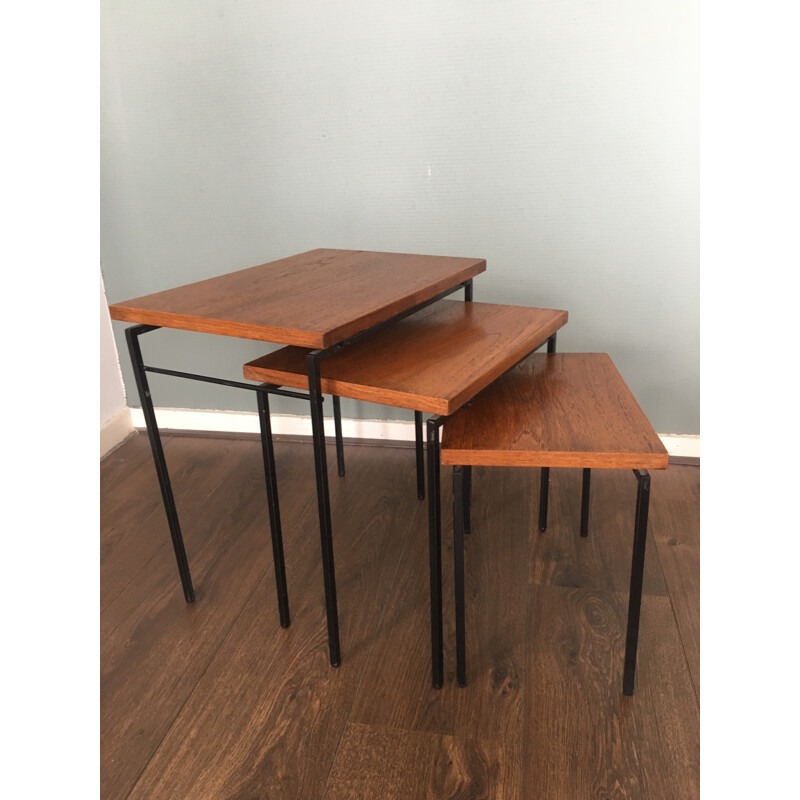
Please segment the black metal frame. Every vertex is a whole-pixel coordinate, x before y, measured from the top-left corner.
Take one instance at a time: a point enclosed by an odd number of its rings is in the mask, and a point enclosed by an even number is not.
[[[580,536],[584,538],[588,537],[589,512],[590,506],[590,492],[591,472],[591,468],[584,468],[582,476],[581,514]]]
[[[545,532],[547,527],[547,521],[549,494],[549,488],[550,476],[549,467],[542,467],[540,473],[540,490],[539,511],[538,528],[540,532]],[[547,341],[547,353],[556,353],[556,333]]]
[[[271,535],[280,621],[281,627],[288,628],[290,624],[290,619],[284,557],[275,463],[272,436],[269,403],[269,392],[259,390],[257,397],[263,456]]]
[[[341,417],[341,407],[340,398],[334,394],[333,400],[335,438],[337,458],[337,466],[338,474],[341,478],[345,476],[345,467]]]
[[[538,528],[541,533],[545,532],[547,527],[547,520],[549,497],[549,467],[542,467],[540,471],[540,484]]]
[[[431,634],[432,682],[434,689],[440,689],[443,684],[442,574],[440,471],[441,467],[439,429],[447,418],[439,415],[428,418],[427,423],[428,487],[429,544]]]
[[[187,602],[194,602],[195,594],[160,436],[147,377],[148,372],[253,391],[257,396],[262,448],[278,600],[280,623],[283,628],[289,627],[290,621],[276,474],[268,398],[269,394],[307,400],[308,394],[284,389],[272,384],[251,384],[192,373],[145,365],[142,356],[139,337],[160,327],[149,325],[135,325],[126,329],[125,333],[162,495],[185,598]],[[341,420],[337,425],[337,451],[341,449]],[[334,416],[336,421],[337,405],[334,401]],[[340,463],[340,475],[343,471],[343,459]]]
[[[453,520],[454,552],[455,615],[456,639],[457,684],[462,687],[466,685],[466,637],[465,614],[465,573],[464,552],[465,516],[470,503],[466,490],[464,477],[464,466],[456,465],[453,470],[454,516]]]
[[[641,605],[650,487],[650,476],[647,470],[633,470],[638,482],[634,527],[634,534],[623,677],[623,693],[628,696],[633,695]],[[469,512],[470,500],[466,486],[465,471],[468,467],[456,465],[453,472],[454,512],[454,565],[457,680],[459,686],[466,686],[465,572],[464,561],[464,519]],[[588,481],[589,469],[584,469],[584,482],[582,494],[582,509],[581,536],[588,536]]]
[[[646,539],[650,492],[650,476],[647,470],[634,470],[638,484],[634,528],[634,534],[626,641],[623,681],[623,693],[629,696],[633,694],[641,605]]]
[[[463,482],[464,502],[461,511],[463,517],[465,534],[470,533],[471,527],[470,515],[472,484],[472,467],[468,465],[463,467]]]
[[[135,379],[141,402],[169,527],[185,598],[187,602],[194,602],[195,595],[167,468],[153,406],[145,367],[142,360],[140,344],[137,337],[159,327],[140,325],[127,328],[125,333],[134,371]]]
[[[419,500],[424,500],[425,496],[424,455],[423,426],[423,413],[420,411],[414,411],[415,423],[415,449],[416,463],[417,485],[417,495]]]

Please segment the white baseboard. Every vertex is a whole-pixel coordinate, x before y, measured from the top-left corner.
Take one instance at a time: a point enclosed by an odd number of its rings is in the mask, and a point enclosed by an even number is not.
[[[157,408],[156,417],[160,428],[171,430],[260,434],[260,429],[257,412]],[[414,426],[412,422],[379,420],[369,420],[342,418],[342,434],[344,438],[382,439],[400,441],[414,441]],[[310,416],[271,414],[272,434],[311,436],[311,423]],[[134,426],[138,428],[146,427],[141,409],[133,408],[131,412]],[[334,436],[333,418],[326,418],[324,422],[326,435]]]
[[[141,416],[141,409],[135,409],[133,410],[126,407],[122,409],[113,417],[102,425],[100,429],[100,459],[130,435],[134,430],[134,423],[132,419],[132,411],[137,411]],[[141,425],[144,426],[143,416]]]
[[[700,457],[700,435],[670,434],[658,434],[669,454],[671,458],[691,459],[699,461]]]
[[[171,430],[259,434],[260,430],[257,412],[252,412],[157,408],[156,416],[160,428]],[[415,437],[413,421],[369,420],[342,418],[342,433],[344,438],[414,442]],[[659,434],[670,456],[693,459],[700,459],[700,435]],[[271,416],[273,434],[311,436],[311,422],[308,416],[275,414]],[[145,428],[144,418],[141,409],[130,409],[133,425],[138,428]],[[333,420],[325,418],[325,431],[328,436],[334,436]]]

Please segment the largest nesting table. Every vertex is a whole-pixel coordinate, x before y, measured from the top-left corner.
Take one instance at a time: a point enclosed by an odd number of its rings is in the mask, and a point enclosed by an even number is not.
[[[259,386],[144,365],[138,337],[159,327],[173,328],[310,348],[303,356],[311,415],[330,658],[333,667],[341,663],[324,431],[320,366],[324,359],[351,345],[371,331],[387,326],[464,287],[466,300],[472,300],[472,278],[486,269],[485,259],[478,259],[348,250],[319,249],[109,306],[112,319],[136,323],[125,331],[186,601],[194,601],[194,591],[147,379],[149,371],[258,391],[260,413],[267,393],[306,397],[268,385]]]

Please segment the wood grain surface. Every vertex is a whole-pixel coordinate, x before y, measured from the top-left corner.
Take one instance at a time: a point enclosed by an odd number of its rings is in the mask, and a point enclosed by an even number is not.
[[[437,414],[451,414],[567,323],[568,315],[566,311],[484,303],[443,300],[345,348],[321,363],[322,391],[344,397]],[[244,365],[244,375],[247,379],[307,389],[306,350],[289,346]]]
[[[442,438],[441,463],[470,465],[666,469],[669,463],[667,451],[607,354],[597,353],[558,353],[554,354],[535,354],[504,375],[444,424]]]
[[[657,525],[699,533],[699,499],[693,489],[697,467],[674,467],[653,477],[638,654],[636,695],[626,698],[621,691],[636,488],[636,478],[625,471],[599,471],[593,475],[589,537],[579,537],[581,470],[552,470],[548,530],[540,534],[537,529],[538,488],[529,519],[532,541],[526,634],[523,786],[536,788],[535,796],[560,798],[587,797],[681,800],[699,797],[699,707],[670,595],[683,592],[683,584],[669,581],[661,570],[653,533]],[[482,610],[468,607],[467,623]],[[662,517],[664,506],[675,512]]]
[[[292,627],[281,631],[273,617],[275,591],[270,574],[265,576],[246,603],[228,636],[181,711],[129,797],[133,800],[160,798],[316,798],[323,792],[373,642],[384,603],[384,587],[391,584],[415,511],[422,505],[416,500],[413,453],[394,450],[388,455],[375,447],[349,450],[347,480],[331,480],[331,506],[334,530],[343,530],[346,519],[354,525],[349,536],[336,538],[337,587],[343,661],[336,670],[328,662],[317,510],[310,506],[293,530],[285,528],[287,578],[292,608]],[[366,493],[363,489],[371,480],[375,490]],[[396,517],[398,509],[407,509],[407,515]]]
[[[101,616],[101,794],[102,798],[238,800],[332,798],[622,798],[656,800],[697,798],[699,709],[687,656],[696,647],[696,604],[675,605],[675,599],[693,592],[692,542],[697,542],[698,468],[677,466],[654,476],[636,688],[630,699],[620,692],[635,480],[629,473],[609,471],[594,476],[589,538],[579,538],[580,470],[552,470],[548,532],[537,531],[538,470],[476,467],[473,471],[473,525],[466,542],[468,687],[456,687],[453,651],[451,469],[443,468],[445,684],[439,693],[430,687],[426,512],[414,493],[414,449],[348,447],[348,476],[331,482],[344,663],[335,671],[328,664],[311,444],[276,445],[292,623],[285,631],[278,624],[259,442],[238,441],[249,450],[226,449],[224,440],[200,437],[195,472],[187,448],[183,474],[198,477],[201,463],[224,480],[208,494],[202,485],[192,511],[191,481],[174,481],[176,494],[184,491],[184,531],[199,599],[190,607],[183,600],[167,532],[164,544],[123,586]],[[128,518],[131,499],[157,493],[152,462],[133,437],[101,467],[103,504]],[[115,529],[116,547],[131,553],[143,530],[127,523]],[[681,558],[661,572],[662,541]],[[104,581],[122,565],[118,559],[105,564]],[[106,514],[101,537],[115,516]]]
[[[375,727],[350,723],[347,727],[324,796],[324,800],[364,800],[371,798],[483,798],[487,800],[503,800],[516,796],[520,784],[501,772],[503,744],[497,740],[486,739],[478,740],[413,731]]]
[[[260,581],[266,585],[261,617],[263,637],[281,637],[273,577],[265,575],[272,562],[260,443],[252,442],[244,453],[232,451],[226,459],[226,478],[210,497],[198,493],[194,513],[181,521],[197,598],[191,605],[184,601],[168,531],[164,522],[162,547],[146,563],[101,615],[101,759],[104,765],[101,778],[101,797],[111,799],[127,797],[145,765],[150,760],[246,603]],[[292,445],[275,445],[283,525],[292,526],[314,497],[307,481],[299,479],[310,467],[299,459],[285,458]],[[128,553],[134,550],[140,540],[149,552],[149,537],[142,535],[141,525],[125,530]],[[205,458],[196,460],[196,467],[224,449],[218,445],[205,449]],[[141,501],[159,494],[157,484],[137,495]],[[139,467],[147,474],[155,470],[150,460]],[[173,450],[170,437],[164,437],[165,450]],[[289,579],[290,610],[293,606],[293,585]]]
[[[101,614],[148,561],[171,540],[147,434],[143,432],[134,436],[130,450],[143,456],[144,469],[134,471],[130,478],[132,485],[124,487],[126,491],[100,497],[101,525],[104,531],[100,549]],[[193,513],[201,502],[207,499],[229,474],[231,462],[237,460],[252,448],[242,441],[227,440],[222,447],[210,450],[202,439],[186,437],[163,436],[163,444],[180,523],[191,526]]]
[[[658,559],[658,564],[665,577],[688,665],[698,697],[700,690],[700,467],[689,467],[678,470],[671,468],[666,472],[655,474],[652,481],[651,500],[652,528],[655,547],[651,554]],[[675,497],[681,497],[680,503],[673,502]]]
[[[699,710],[668,598],[643,595],[636,696],[624,697],[621,686],[628,595],[611,591],[532,584],[528,607],[527,656],[525,667],[525,748],[523,786],[537,786],[536,796],[558,798],[641,798],[685,800],[699,797]]]
[[[477,259],[347,250],[318,249],[272,262],[111,305],[109,309],[112,319],[308,347],[326,347],[393,316],[485,271],[485,259]]]

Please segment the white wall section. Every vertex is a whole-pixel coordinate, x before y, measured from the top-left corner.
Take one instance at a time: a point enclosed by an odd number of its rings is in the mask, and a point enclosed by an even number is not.
[[[100,278],[100,451],[100,457],[125,438],[133,429],[130,412],[126,405],[122,376],[104,289],[102,272]]]

